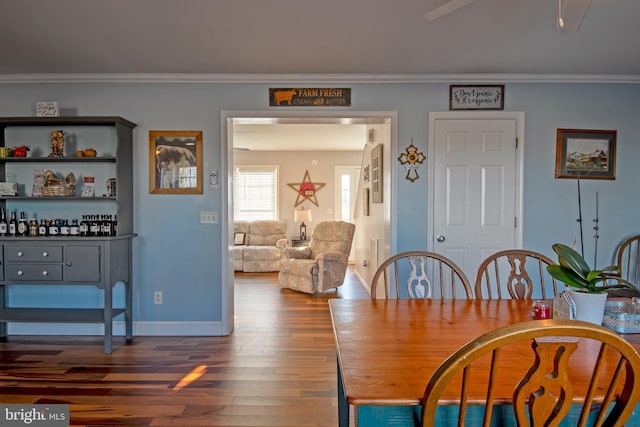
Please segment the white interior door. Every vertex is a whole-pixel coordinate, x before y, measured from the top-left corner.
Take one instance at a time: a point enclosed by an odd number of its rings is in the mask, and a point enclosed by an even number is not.
[[[520,180],[518,175],[517,136],[518,121],[514,118],[499,119],[483,118],[479,119],[437,119],[433,121],[433,152],[432,229],[432,249],[450,258],[460,266],[473,284],[478,266],[485,257],[498,250],[519,247],[518,217],[521,211],[518,184]]]
[[[355,223],[355,210],[357,194],[357,186],[360,176],[361,166],[335,166],[335,220]],[[352,246],[349,258],[349,262],[354,262],[355,248],[355,243]]]

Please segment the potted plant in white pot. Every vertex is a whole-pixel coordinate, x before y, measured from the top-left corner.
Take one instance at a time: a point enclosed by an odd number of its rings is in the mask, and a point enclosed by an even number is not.
[[[556,279],[573,289],[567,289],[569,296],[575,305],[575,319],[589,321],[593,323],[601,324],[605,308],[607,296],[609,292],[626,289],[637,292],[637,288],[629,282],[621,278],[619,274],[619,267],[615,265],[596,270],[592,270],[584,259],[577,251],[563,244],[557,243],[551,246],[558,257],[558,264],[548,266],[547,271]]]

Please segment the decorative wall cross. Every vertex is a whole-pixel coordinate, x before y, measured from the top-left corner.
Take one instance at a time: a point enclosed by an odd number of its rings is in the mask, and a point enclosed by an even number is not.
[[[419,178],[417,170],[420,164],[422,164],[425,158],[426,158],[422,152],[418,152],[418,148],[413,145],[413,138],[410,146],[405,149],[406,153],[402,153],[398,158],[401,164],[404,165],[407,170],[407,174],[405,178],[413,182]]]

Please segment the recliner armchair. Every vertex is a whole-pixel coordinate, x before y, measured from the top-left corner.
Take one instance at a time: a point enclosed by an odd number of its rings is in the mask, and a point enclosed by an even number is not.
[[[309,247],[285,248],[283,252],[283,257],[280,263],[279,281],[282,286],[299,291],[312,294],[339,287],[343,283],[346,273],[348,261],[355,229],[355,225],[344,221],[327,221],[318,223],[314,228]]]

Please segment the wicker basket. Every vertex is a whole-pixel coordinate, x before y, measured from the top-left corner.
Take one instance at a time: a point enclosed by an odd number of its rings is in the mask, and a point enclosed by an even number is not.
[[[42,195],[46,197],[67,197],[74,196],[75,192],[75,186],[68,186],[63,180],[59,183],[53,183],[52,181],[48,181],[42,189]]]
[[[76,179],[74,173],[69,173],[66,178],[62,179],[57,178],[53,172],[45,169],[43,175],[45,181],[41,191],[43,196],[48,197],[70,197],[75,195],[75,189]]]

